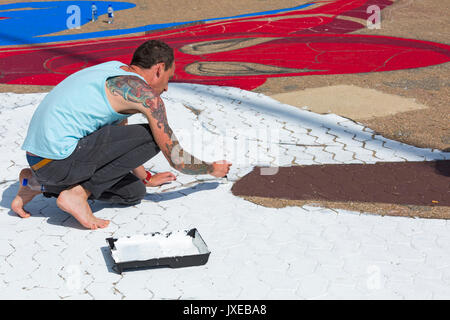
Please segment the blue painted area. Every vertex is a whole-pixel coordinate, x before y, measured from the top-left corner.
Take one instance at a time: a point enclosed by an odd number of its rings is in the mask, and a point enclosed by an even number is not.
[[[67,12],[68,7],[74,5],[80,7],[80,17],[79,21],[81,26],[87,23],[91,20],[91,8],[92,2],[96,3],[98,15],[106,14],[109,3],[113,6],[114,10],[118,11],[135,7],[135,4],[124,2],[98,1],[52,1],[50,2],[28,2],[0,5],[0,17],[8,18],[0,20],[0,45],[11,45],[37,43],[47,42],[49,37],[44,41],[36,36],[44,35],[59,32],[68,29],[67,21],[73,13],[73,11]],[[95,23],[102,23],[100,20]]]
[[[20,36],[14,36],[15,33],[5,32],[2,30],[11,30],[8,28],[4,28],[2,24],[9,20],[0,20],[0,45],[45,43],[54,42],[76,40],[83,40],[87,39],[130,34],[140,32],[150,31],[172,27],[190,23],[198,22],[217,21],[236,18],[240,18],[274,14],[307,8],[315,3],[310,3],[290,8],[281,9],[233,16],[171,23],[159,24],[152,24],[134,28],[110,30],[70,35],[50,36],[45,36],[35,37],[66,29],[66,20],[69,15],[66,12],[67,6],[71,4],[83,3],[82,24],[89,22],[91,15],[91,8],[92,1],[59,1],[57,2],[50,2],[38,3],[34,2],[15,4],[14,6],[19,5],[21,8],[39,5],[47,10],[63,10],[58,13],[53,13],[53,18],[63,13],[63,22],[64,28],[55,31],[47,32],[43,32],[44,29],[39,29],[39,32],[35,32],[31,35],[23,36],[24,32],[24,27],[22,26]],[[104,2],[96,1],[99,15],[106,13],[108,5],[111,3],[115,11],[121,10],[133,7],[136,5],[122,2]],[[35,22],[40,21],[41,25],[43,19],[39,10],[33,10]],[[0,5],[0,10],[5,10],[3,6],[13,6],[13,5]],[[58,7],[49,8],[50,4],[57,4]],[[17,19],[21,19],[24,23],[23,16],[19,14]],[[4,13],[0,12],[0,17],[7,17]],[[124,6],[128,5],[130,7],[122,7],[117,4]],[[61,3],[65,3],[65,5],[60,6]],[[25,25],[30,26],[27,21]]]

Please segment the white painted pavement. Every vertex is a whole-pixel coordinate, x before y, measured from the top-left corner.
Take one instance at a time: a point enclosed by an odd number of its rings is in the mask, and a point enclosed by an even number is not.
[[[228,180],[212,179],[207,176],[190,176],[179,174],[176,182],[159,188],[149,188],[147,197],[141,204],[131,207],[115,206],[99,202],[91,203],[96,216],[112,220],[109,228],[94,231],[82,230],[74,219],[56,207],[55,200],[37,196],[27,207],[33,216],[22,220],[8,209],[18,189],[18,172],[27,165],[24,153],[20,148],[33,112],[45,94],[0,94],[0,299],[71,299],[404,299],[450,299],[450,224],[445,220],[415,219],[399,217],[385,217],[309,206],[278,209],[262,207],[233,196],[230,191],[233,181],[249,172],[254,165],[286,166],[296,164],[308,165],[330,163],[372,163],[382,161],[418,161],[450,158],[450,154],[428,149],[420,149],[383,138],[362,125],[336,115],[319,115],[277,102],[263,95],[234,88],[183,84],[171,84],[164,98],[170,123],[185,149],[206,161],[228,159],[234,163]],[[163,269],[127,272],[120,275],[112,272],[112,260],[104,238],[193,228],[197,228],[212,252],[208,262],[205,266],[177,269]],[[144,165],[154,171],[170,170],[167,160],[161,154]],[[130,119],[130,124],[145,121],[137,114]]]

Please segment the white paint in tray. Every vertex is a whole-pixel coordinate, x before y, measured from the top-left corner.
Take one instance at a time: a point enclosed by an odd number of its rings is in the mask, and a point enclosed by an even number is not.
[[[199,254],[199,248],[195,245],[191,236],[187,235],[187,231],[178,231],[168,234],[161,234],[157,233],[148,235],[137,235],[128,237],[120,238],[114,243],[116,249],[112,251],[112,255],[116,263],[132,261],[143,261],[155,258],[169,257],[178,256],[195,255]]]

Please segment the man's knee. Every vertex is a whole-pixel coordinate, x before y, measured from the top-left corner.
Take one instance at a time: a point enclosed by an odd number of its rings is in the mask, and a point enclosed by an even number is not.
[[[128,125],[130,126],[134,126],[133,130],[135,135],[140,136],[146,137],[148,139],[147,144],[151,145],[152,153],[153,156],[159,153],[160,149],[155,140],[149,125],[147,124],[138,124],[134,125]]]
[[[135,135],[148,137],[149,139],[154,141],[153,135],[149,126],[150,125],[141,123],[141,124],[129,125],[127,126],[132,127],[133,127],[132,131],[133,130]]]

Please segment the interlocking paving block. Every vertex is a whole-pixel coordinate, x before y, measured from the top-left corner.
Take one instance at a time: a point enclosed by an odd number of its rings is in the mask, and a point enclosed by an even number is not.
[[[313,275],[308,275],[301,278],[300,281],[299,287],[297,290],[297,294],[306,299],[319,299],[325,296],[328,290],[330,283],[330,281],[325,278],[321,276],[316,274],[311,274]]]
[[[141,204],[130,207],[116,207],[98,202],[91,203],[96,215],[112,220],[108,228],[94,231],[82,230],[74,219],[58,209],[54,200],[38,196],[26,207],[32,214],[32,218],[20,219],[8,209],[18,189],[17,175],[27,162],[20,147],[33,112],[45,94],[0,94],[2,124],[0,128],[0,172],[3,178],[0,184],[0,298],[111,299],[249,299],[364,298],[371,297],[416,298],[440,298],[449,296],[445,286],[450,280],[448,251],[450,226],[446,221],[372,216],[344,210],[328,210],[316,206],[290,207],[279,209],[262,207],[231,195],[232,182],[244,176],[259,162],[269,160],[282,166],[330,163],[329,159],[345,163],[363,161],[367,163],[441,159],[450,159],[449,153],[411,147],[382,137],[362,125],[335,115],[320,115],[279,103],[263,95],[234,88],[181,84],[172,84],[164,95],[169,121],[174,130],[185,130],[182,146],[198,157],[213,161],[220,154],[223,138],[229,136],[240,143],[233,154],[233,145],[228,145],[226,155],[233,164],[227,182],[216,178],[205,181],[205,176],[178,176],[178,182],[161,188],[148,188],[148,194]],[[151,232],[183,229],[197,226],[212,252],[207,265],[183,270],[163,269],[124,273],[120,276],[112,270],[113,263],[104,239]],[[155,172],[172,170],[160,153],[144,165]],[[356,186],[352,178],[340,179],[332,185]],[[130,124],[146,121],[141,115],[130,117]],[[295,144],[316,144],[318,140],[328,146],[299,146]],[[256,146],[256,152],[266,152],[263,158],[248,151]],[[197,116],[183,104],[201,111]],[[276,135],[266,135],[267,128],[275,130]],[[259,138],[252,146],[249,138]],[[411,291],[415,284],[423,289]]]

